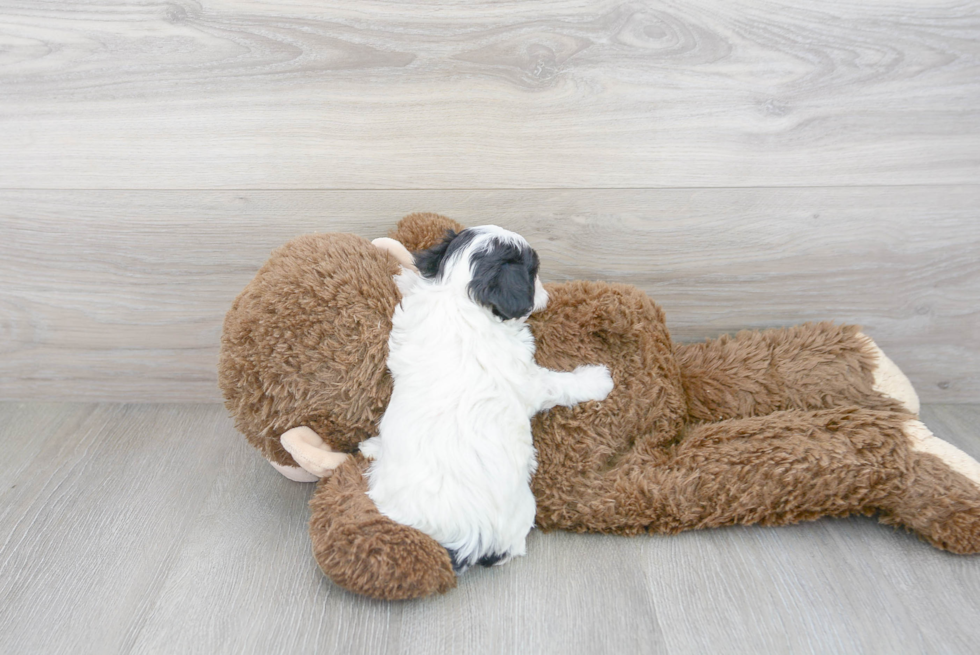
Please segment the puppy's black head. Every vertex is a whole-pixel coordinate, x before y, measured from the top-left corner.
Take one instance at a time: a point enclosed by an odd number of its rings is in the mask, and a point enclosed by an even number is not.
[[[442,279],[459,266],[467,268],[469,275],[467,291],[474,301],[488,308],[499,318],[506,320],[527,316],[535,307],[535,285],[539,264],[538,255],[520,236],[493,226],[466,229],[457,234],[449,230],[442,242],[430,249],[414,253],[414,261],[422,277]]]
[[[468,286],[469,293],[475,301],[491,309],[494,314],[503,320],[507,320],[527,316],[534,308],[535,282],[538,271],[539,261],[536,252],[525,243],[516,243],[512,241],[491,238],[487,249],[475,252],[472,256],[472,279]]]

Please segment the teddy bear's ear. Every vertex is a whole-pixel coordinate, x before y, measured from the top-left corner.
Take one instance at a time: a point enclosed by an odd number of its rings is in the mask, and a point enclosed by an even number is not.
[[[441,242],[431,248],[413,253],[414,262],[421,275],[426,278],[433,278],[440,274],[443,270],[445,261],[450,252],[450,247],[460,234],[450,228]]]
[[[435,245],[442,240],[448,230],[452,230],[457,233],[462,232],[465,226],[447,217],[432,213],[424,213],[416,212],[403,217],[398,223],[396,228],[390,231],[387,236],[400,242],[411,252],[424,250]]]

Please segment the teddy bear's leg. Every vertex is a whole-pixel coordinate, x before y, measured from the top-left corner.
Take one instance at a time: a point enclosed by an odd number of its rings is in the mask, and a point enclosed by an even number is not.
[[[438,542],[418,530],[397,523],[381,514],[367,495],[366,460],[358,455],[343,462],[329,478],[320,481],[310,502],[311,511],[310,530],[314,556],[322,571],[334,582],[345,589],[377,599],[398,600],[422,597],[435,593],[444,593],[457,585],[449,554]]]
[[[612,468],[579,475],[564,487],[539,497],[539,518],[544,518],[543,527],[634,534],[645,531],[673,533],[683,530],[737,524],[780,525],[827,516],[879,513],[883,522],[905,526],[939,547],[962,553],[980,552],[980,465],[971,456],[936,438],[911,414],[853,407],[811,411],[787,410],[767,416],[734,419],[688,426],[679,442],[657,453],[637,447]]]
[[[903,409],[914,414],[919,410],[918,398],[907,378],[858,327],[825,322],[763,331],[745,331],[700,343],[676,345],[675,351],[689,405],[690,418],[703,421],[714,421],[730,418],[766,415],[774,411],[793,409],[815,409],[852,405],[881,410]]]
[[[678,499],[688,494],[688,513],[673,514],[673,528],[704,527],[734,523],[784,524],[824,516],[839,516],[852,513],[879,514],[883,522],[908,528],[937,547],[960,553],[980,553],[980,464],[969,455],[935,436],[920,422],[905,412],[874,411],[861,408],[838,408],[811,412],[787,411],[767,416],[695,426],[676,449],[668,469]],[[695,488],[690,487],[690,474],[701,478]]]
[[[785,411],[762,417],[740,418],[685,426],[677,443],[659,450],[632,449],[613,469],[592,471],[573,482],[578,515],[565,515],[574,523],[547,527],[594,529],[631,534],[647,531],[672,533],[683,530],[734,524],[781,524],[828,515],[844,515],[871,507],[886,497],[901,494],[909,446],[902,429],[907,415],[851,408],[816,411]],[[554,499],[539,499],[539,515]]]

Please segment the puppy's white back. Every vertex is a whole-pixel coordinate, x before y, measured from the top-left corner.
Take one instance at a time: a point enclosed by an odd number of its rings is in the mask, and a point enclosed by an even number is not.
[[[363,444],[362,451],[376,458],[369,469],[369,495],[384,515],[425,532],[454,552],[461,563],[471,564],[485,555],[514,556],[524,554],[524,540],[534,521],[535,503],[529,484],[535,464],[529,419],[534,410],[522,392],[533,366],[533,339],[524,323],[498,321],[482,307],[452,298],[453,290],[419,280],[394,315],[388,364],[395,381],[392,398],[380,425],[380,437]]]

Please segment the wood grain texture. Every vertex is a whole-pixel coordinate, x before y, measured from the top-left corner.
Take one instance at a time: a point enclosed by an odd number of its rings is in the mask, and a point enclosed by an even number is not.
[[[217,401],[216,364],[221,322],[230,303],[274,249],[294,236],[315,231],[352,231],[369,238],[385,234],[403,214],[417,209],[444,212],[467,224],[498,223],[523,233],[540,252],[545,280],[594,279],[637,284],[665,308],[674,338],[686,342],[744,328],[763,328],[825,319],[861,324],[909,375],[925,401],[968,402],[980,400],[980,220],[980,186],[834,189],[740,189],[350,192],[0,191],[0,398],[25,399],[168,401]]]
[[[15,653],[127,652],[133,640],[132,631],[154,600],[164,576],[214,482],[210,471],[218,467],[225,449],[234,446],[223,413],[210,406],[150,407],[45,405],[42,413],[61,419],[47,429],[42,419],[4,434],[4,450],[29,450],[37,453],[28,466],[0,473],[0,625],[0,651]],[[0,423],[17,422],[24,410],[5,406]]]
[[[0,10],[0,188],[605,188],[942,184],[975,183],[980,171],[980,17],[977,1],[810,2],[693,0],[689,2],[468,2],[446,3],[267,1],[85,2],[6,0]]]
[[[865,517],[820,521],[781,528],[741,527],[642,538],[532,532],[527,555],[503,567],[467,572],[457,589],[442,597],[402,603],[375,602],[341,591],[321,575],[310,554],[306,525],[311,486],[287,482],[246,445],[218,405],[93,405],[0,403],[0,441],[23,465],[0,468],[0,651],[29,655],[181,652],[190,654],[363,653],[684,653],[973,652],[980,637],[976,614],[980,575],[977,557],[953,556]],[[921,417],[938,435],[980,458],[980,405],[925,406]]]

